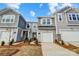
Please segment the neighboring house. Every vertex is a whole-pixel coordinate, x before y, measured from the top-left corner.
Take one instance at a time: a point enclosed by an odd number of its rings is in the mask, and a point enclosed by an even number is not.
[[[41,43],[42,42],[53,42],[56,36],[56,33],[55,35],[56,31],[55,26],[55,22],[54,17],[38,17],[38,37]]]
[[[13,38],[15,42],[20,41],[22,41],[23,37],[23,33],[22,35],[23,31],[23,29],[27,28],[26,27],[26,22],[20,13],[15,11],[16,10],[14,10],[10,8],[6,8],[0,11],[0,43],[3,41],[5,41],[6,44],[9,43]]]
[[[55,20],[56,32],[57,35],[59,39],[61,39],[65,41],[79,41],[79,9],[72,8],[72,7],[67,6],[58,11],[54,13]]]
[[[34,37],[36,37],[37,39],[38,33],[38,22],[27,22],[26,27],[28,30],[26,31],[29,31],[27,35],[28,35],[29,40],[30,39]]]

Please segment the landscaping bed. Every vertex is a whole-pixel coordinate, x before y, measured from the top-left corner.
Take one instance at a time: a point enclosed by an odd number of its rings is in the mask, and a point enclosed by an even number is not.
[[[0,56],[10,56],[18,52],[20,50],[16,49],[13,49],[9,48],[11,49],[7,48],[3,48],[5,49],[0,49]]]
[[[69,43],[65,44],[65,42],[63,40],[63,44],[62,44],[58,42],[54,42],[57,44],[62,47],[74,52],[78,54],[79,54],[79,47],[77,47]]]
[[[25,46],[21,47],[19,52],[13,55],[16,56],[42,56],[42,50],[40,45],[27,45],[29,46]]]
[[[19,56],[41,56],[42,55],[42,51],[41,46],[40,44],[36,45],[38,44],[28,44],[28,42],[24,43],[25,42],[16,42],[18,43],[14,43],[14,44],[9,46],[9,45],[0,46],[0,56],[10,56],[14,55]]]

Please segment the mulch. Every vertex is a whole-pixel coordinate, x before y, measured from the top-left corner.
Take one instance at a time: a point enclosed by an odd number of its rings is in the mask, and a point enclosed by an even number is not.
[[[25,42],[18,42],[18,44],[16,44],[16,43],[12,45],[8,45],[0,46],[0,56],[10,56],[15,54],[21,50],[19,49],[23,46],[42,46],[40,44],[36,45],[37,44],[28,44],[28,42],[24,43]]]
[[[20,50],[18,49],[13,49],[9,48],[11,49],[5,48],[7,49],[0,49],[0,56],[10,56],[18,52]]]
[[[63,45],[56,43],[58,45],[69,50],[74,52],[78,54],[79,54],[79,47],[73,45],[69,43],[69,45],[63,44],[65,45]]]

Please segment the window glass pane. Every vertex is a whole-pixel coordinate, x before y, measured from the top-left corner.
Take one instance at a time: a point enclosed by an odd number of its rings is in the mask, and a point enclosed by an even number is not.
[[[47,19],[47,24],[50,24],[50,19]]]
[[[5,22],[5,19],[2,19],[3,22]]]
[[[73,20],[76,20],[76,18],[75,14],[72,14]]]
[[[69,15],[69,20],[72,20],[71,15]]]
[[[79,20],[79,15],[77,13],[77,20]]]
[[[60,22],[62,19],[60,14],[59,17]]]
[[[13,22],[13,19],[11,19],[11,22]]]
[[[10,22],[10,19],[6,19],[6,22]]]
[[[3,15],[2,20],[4,22],[13,22],[14,18],[15,20],[15,15]]]
[[[27,26],[28,29],[30,27],[28,23]]]
[[[42,23],[45,24],[46,24],[46,20],[44,18]]]

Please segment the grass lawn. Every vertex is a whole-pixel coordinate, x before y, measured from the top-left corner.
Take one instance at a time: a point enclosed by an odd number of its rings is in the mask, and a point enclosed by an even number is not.
[[[42,56],[42,51],[40,43],[39,45],[28,45],[27,43],[19,42],[19,43],[9,47],[10,46],[0,46],[0,56],[13,56],[11,55],[16,56]]]

